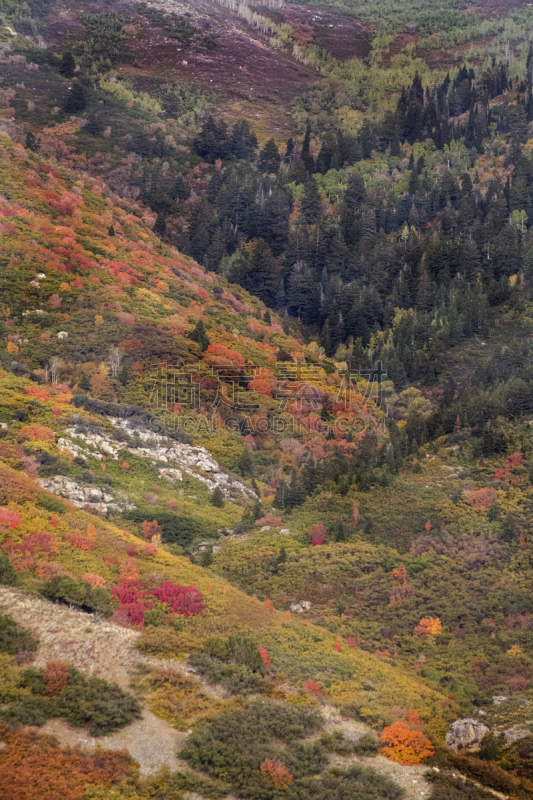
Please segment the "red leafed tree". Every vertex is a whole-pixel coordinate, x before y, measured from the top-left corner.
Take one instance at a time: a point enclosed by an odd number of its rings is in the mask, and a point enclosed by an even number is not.
[[[46,663],[46,668],[43,675],[43,679],[45,684],[45,696],[57,696],[68,683],[69,669],[65,663],[60,661],[55,661]]]
[[[294,778],[292,774],[285,765],[281,761],[268,759],[261,763],[260,767],[261,773],[270,775],[274,789],[279,790],[283,790],[289,787],[294,782]]]
[[[430,520],[428,519],[424,526],[426,531],[428,532],[431,530],[432,526]]]
[[[412,730],[406,722],[402,721],[398,721],[384,729],[381,735],[381,740],[384,744],[379,752],[391,760],[404,765],[417,765],[424,759],[434,754],[434,749],[429,739],[420,730]]]
[[[322,523],[317,523],[310,529],[309,534],[311,537],[311,546],[317,546],[322,544],[325,540],[327,535],[327,531]]]
[[[357,649],[357,645],[356,641],[354,637],[348,637],[346,640],[346,642],[350,648],[355,649]]]
[[[158,522],[154,520],[150,521],[145,520],[142,524],[142,528],[145,535],[150,542],[153,538],[155,536],[161,535],[161,529]]]
[[[357,525],[360,517],[360,513],[358,505],[355,503],[353,503],[353,517],[354,525]]]

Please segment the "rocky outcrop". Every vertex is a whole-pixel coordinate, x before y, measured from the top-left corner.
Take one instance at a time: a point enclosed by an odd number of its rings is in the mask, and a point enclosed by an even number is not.
[[[290,605],[290,611],[297,613],[302,613],[305,611],[309,611],[312,605],[310,601],[306,601],[304,600],[299,603]]]
[[[98,487],[83,487],[73,480],[64,476],[57,475],[53,477],[37,480],[40,486],[57,495],[64,497],[74,505],[80,508],[86,506],[99,513],[105,513],[110,510],[121,512],[134,509],[134,505],[127,502],[127,498],[121,493],[121,501],[117,501],[111,494]]]
[[[117,436],[109,435],[104,432],[80,432],[75,428],[66,429],[67,437],[59,439],[58,446],[79,457],[86,457],[90,455],[100,460],[104,457],[118,460],[120,452],[126,451],[149,460],[151,464],[168,465],[160,468],[160,475],[171,482],[181,481],[183,471],[201,481],[212,491],[219,487],[226,499],[238,502],[256,498],[255,492],[244,484],[225,473],[217,462],[205,448],[176,441],[170,438],[133,425],[127,420],[109,418],[117,430]],[[135,437],[137,446],[131,446],[130,437]],[[124,432],[129,435],[124,438]]]
[[[481,722],[472,718],[464,718],[453,722],[446,736],[445,742],[447,747],[456,751],[473,751],[477,750],[485,734],[489,732],[489,728]]]

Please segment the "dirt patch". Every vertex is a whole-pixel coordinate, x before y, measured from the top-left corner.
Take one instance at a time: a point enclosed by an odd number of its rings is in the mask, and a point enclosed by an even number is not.
[[[167,11],[190,14],[190,19],[203,33],[212,35],[216,43],[212,49],[200,43],[185,47],[168,36],[165,31],[130,13],[139,25],[139,34],[129,42],[134,55],[124,62],[119,71],[134,78],[143,75],[152,76],[159,80],[183,81],[214,92],[222,100],[218,111],[232,118],[244,117],[257,120],[262,127],[279,134],[290,135],[294,133],[294,123],[288,112],[292,101],[320,77],[314,69],[295,60],[291,55],[270,47],[268,36],[251,27],[235,13],[213,2],[197,0],[193,3],[163,0],[155,5]]]
[[[322,48],[339,60],[343,61],[353,58],[363,58],[369,54],[372,48],[372,36],[367,27],[348,14],[338,9],[324,6],[314,6],[310,8],[294,5],[285,5],[282,11],[283,21],[290,24],[298,30],[301,26],[308,26],[312,31],[312,43]]]
[[[427,766],[404,766],[390,761],[383,756],[365,757],[355,755],[347,756],[342,756],[335,754],[330,759],[330,766],[345,769],[354,764],[360,764],[371,768],[393,781],[405,790],[405,800],[424,800],[431,795],[432,789],[429,783],[425,780],[424,775],[427,771]],[[322,709],[326,720],[325,730],[330,733],[341,731],[347,740],[356,741],[369,732],[368,726],[355,720],[342,718],[334,707],[327,706]]]
[[[85,730],[72,727],[60,719],[49,720],[40,731],[56,736],[62,746],[79,746],[85,750],[94,751],[99,747],[115,750],[127,750],[139,764],[142,776],[158,772],[162,767],[167,766],[172,770],[184,770],[188,765],[176,756],[183,745],[188,733],[178,731],[145,708],[143,712],[143,718],[131,724],[122,730],[110,735],[96,738],[88,736]]]
[[[381,62],[381,66],[386,68],[390,67],[393,58],[403,52],[406,46],[417,43],[420,37],[419,33],[414,31],[404,31],[406,32],[399,33],[389,47],[388,51],[383,56]]]
[[[36,666],[44,666],[48,660],[63,660],[90,674],[95,674],[117,683],[127,691],[130,687],[130,681],[137,665],[146,664],[155,667],[175,670],[194,678],[207,694],[222,700],[224,694],[195,675],[185,662],[144,656],[135,649],[138,633],[99,619],[93,615],[28,594],[16,589],[0,586],[0,613],[8,613],[19,623],[32,629],[39,638],[39,646],[35,662]],[[186,764],[177,757],[189,731],[177,731],[167,722],[158,718],[144,706],[142,719],[111,735],[95,738],[88,736],[84,729],[74,728],[58,718],[48,721],[42,730],[56,736],[62,745],[78,745],[84,749],[93,750],[98,746],[119,750],[126,749],[139,764],[143,775],[155,773],[165,764],[173,770],[186,768]],[[332,756],[331,765],[345,767],[355,762],[364,764],[389,777],[406,790],[405,800],[422,800],[430,795],[429,787],[423,779],[424,767],[403,767],[381,757],[371,758]],[[326,705],[323,710],[327,731],[341,730],[348,738],[355,740],[367,733],[369,728],[361,722],[343,719],[335,708]]]

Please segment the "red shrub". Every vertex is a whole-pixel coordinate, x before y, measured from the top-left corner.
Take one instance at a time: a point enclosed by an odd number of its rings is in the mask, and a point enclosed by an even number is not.
[[[12,528],[17,528],[21,523],[21,514],[17,511],[11,511],[4,507],[0,507],[0,526],[8,526]]]
[[[389,759],[405,765],[419,765],[422,759],[434,754],[434,749],[429,739],[419,730],[411,730],[408,724],[403,721],[398,721],[384,729],[381,735],[381,740],[386,745],[379,750],[380,754],[387,756]]]
[[[308,680],[302,684],[302,688],[309,694],[311,694],[315,697],[322,696],[322,691],[320,685],[312,680]]]
[[[186,586],[175,584],[168,580],[163,582],[161,588],[152,589],[152,594],[160,601],[170,606],[173,612],[188,617],[202,613],[204,609],[203,596],[194,585]]]
[[[88,552],[92,551],[95,547],[95,543],[94,539],[75,534],[68,534],[65,538],[72,546],[83,551]]]
[[[261,656],[265,664],[267,671],[270,669],[270,661],[267,652],[264,648],[260,647],[258,649]]]

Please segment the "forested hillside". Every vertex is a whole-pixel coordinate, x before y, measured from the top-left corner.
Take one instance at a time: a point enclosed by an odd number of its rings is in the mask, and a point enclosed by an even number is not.
[[[533,793],[533,452],[530,439],[533,416],[533,10],[525,3],[308,2],[208,0],[150,3],[52,0],[0,1],[0,794],[10,800],[151,800],[198,797],[260,800],[529,798]],[[139,755],[138,738],[151,737],[146,757]],[[94,736],[105,748],[94,756]]]

